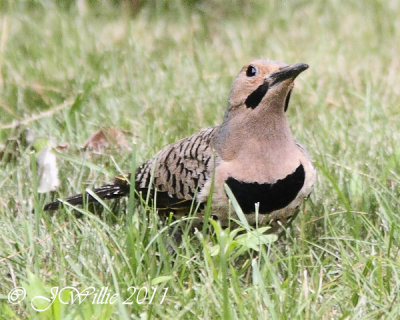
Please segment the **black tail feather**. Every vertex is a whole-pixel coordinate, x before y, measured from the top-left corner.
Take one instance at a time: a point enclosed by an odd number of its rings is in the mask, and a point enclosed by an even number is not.
[[[129,185],[109,184],[110,185],[105,185],[101,187],[93,189],[93,193],[95,194],[101,199],[112,199],[122,197],[129,194]],[[83,194],[78,194],[69,197],[64,201],[72,205],[79,205],[83,204]],[[59,208],[61,203],[58,199],[57,201],[49,203],[44,206],[44,211],[51,210],[55,210]],[[85,196],[87,200],[86,201],[90,203],[96,202],[96,199],[86,192]]]

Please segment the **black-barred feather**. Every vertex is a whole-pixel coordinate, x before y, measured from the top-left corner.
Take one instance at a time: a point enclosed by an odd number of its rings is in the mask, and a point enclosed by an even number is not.
[[[101,199],[110,199],[119,198],[128,194],[129,192],[129,185],[112,184],[108,184],[98,188],[95,188],[92,192]],[[83,194],[77,194],[67,198],[65,201],[72,205],[79,205],[83,204]],[[60,201],[55,201],[45,205],[44,210],[54,210],[58,209],[61,203]],[[96,202],[96,199],[86,192],[85,197],[89,203]]]
[[[208,175],[205,173],[213,171],[208,168],[209,159],[212,157],[212,148],[210,144],[203,141],[210,141],[211,137],[215,132],[216,127],[205,129],[190,137],[181,140],[164,148],[154,157],[150,159],[139,167],[136,171],[135,177],[136,181],[135,186],[137,193],[142,195],[144,199],[149,191],[150,193],[150,199],[157,198],[156,207],[162,210],[177,210],[190,207],[195,196],[195,191],[204,186]],[[117,176],[112,183],[95,189],[91,191],[101,199],[112,199],[122,197],[129,194],[130,184],[129,186],[130,175],[123,176]],[[81,193],[67,198],[65,201],[73,205],[79,205],[83,203],[83,197]],[[61,202],[57,201],[46,204],[43,210],[55,210],[59,208]],[[96,199],[86,192],[86,198],[88,202],[96,202]],[[154,172],[153,182],[150,186],[152,172]],[[154,192],[157,192],[156,198]]]
[[[149,186],[152,198],[154,194],[154,190],[157,190],[157,200],[156,207],[160,209],[171,210],[190,208],[196,192],[202,188],[206,182],[212,169],[208,165],[212,156],[212,147],[210,141],[216,132],[217,127],[213,127],[202,130],[193,136],[181,140],[164,148],[154,157],[150,159],[137,169],[136,174],[136,190],[146,196]],[[153,184],[150,186],[151,174],[154,170]]]

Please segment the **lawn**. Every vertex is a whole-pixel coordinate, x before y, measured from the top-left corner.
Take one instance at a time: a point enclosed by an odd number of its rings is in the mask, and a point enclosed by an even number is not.
[[[400,317],[400,115],[400,2],[395,0],[341,1],[270,0],[221,2],[216,0],[164,1],[98,1],[2,0],[0,7],[0,319],[395,319]],[[298,78],[287,114],[293,135],[307,147],[317,168],[318,176],[314,191],[291,226],[282,233],[277,241],[266,245],[248,245],[257,238],[268,240],[254,230],[239,234],[233,229],[223,229],[211,221],[207,229],[192,233],[187,223],[183,228],[184,234],[180,247],[170,240],[170,226],[160,219],[152,208],[133,200],[109,201],[95,207],[85,206],[76,211],[69,207],[51,213],[41,210],[46,202],[107,183],[117,174],[132,170],[167,144],[222,121],[231,83],[241,67],[252,59],[262,57],[291,63],[306,62],[311,67]],[[38,193],[36,156],[44,146],[51,146],[57,158],[60,184],[55,192]],[[82,148],[93,133],[103,128],[113,128],[122,135],[113,145],[96,152]],[[24,300],[14,304],[21,296],[11,290],[20,286],[27,292]]]

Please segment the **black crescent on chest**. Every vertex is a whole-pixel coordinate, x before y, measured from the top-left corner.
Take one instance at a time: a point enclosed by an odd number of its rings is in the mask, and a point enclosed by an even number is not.
[[[262,184],[255,182],[252,183],[239,181],[232,177],[230,177],[225,181],[235,196],[244,213],[253,213],[255,210],[255,203],[259,202],[259,214],[266,214],[285,207],[295,199],[304,184],[305,178],[305,173],[303,165],[301,163],[294,172],[279,180],[272,184],[266,183]]]

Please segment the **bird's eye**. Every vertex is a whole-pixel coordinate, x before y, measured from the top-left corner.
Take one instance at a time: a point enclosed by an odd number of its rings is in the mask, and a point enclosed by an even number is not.
[[[248,67],[246,72],[246,76],[249,77],[254,77],[257,73],[258,70],[256,69],[258,68],[252,65],[251,65],[249,66]]]

